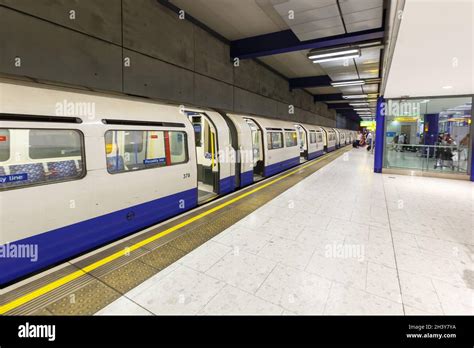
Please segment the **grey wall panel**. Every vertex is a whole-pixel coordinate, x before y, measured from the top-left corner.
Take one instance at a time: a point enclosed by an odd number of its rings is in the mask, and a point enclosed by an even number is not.
[[[104,1],[90,0],[0,0],[0,5],[4,5],[47,20],[117,44],[121,45],[121,0],[108,0]],[[70,19],[70,11],[75,10],[75,19]]]
[[[194,29],[195,51],[195,71],[197,72],[231,84],[233,83],[233,65],[230,60],[230,47],[212,36],[201,28],[195,26]]]
[[[280,102],[277,102],[276,117],[277,117],[284,120],[289,119],[296,119],[296,112],[295,110],[295,114],[290,114],[289,111],[289,104]]]
[[[195,73],[194,80],[194,103],[198,105],[221,109],[231,111],[233,108],[233,86]]]
[[[194,73],[190,71],[132,51],[124,50],[124,56],[129,57],[131,63],[130,67],[124,68],[124,92],[131,94],[166,100],[179,103],[193,103],[194,98],[193,87]]]
[[[117,46],[70,30],[0,6],[0,14],[2,30],[0,30],[0,72],[31,77],[98,89],[116,91],[121,91],[122,69],[121,48]],[[14,57],[21,57],[21,67],[14,67]]]
[[[186,20],[179,19],[177,14],[153,0],[0,0],[0,4],[17,9],[0,7],[2,19],[0,23],[0,72],[107,91],[121,92],[183,104],[191,104],[290,120],[332,126],[336,123],[336,113],[323,103],[314,103],[312,96],[302,90],[289,91],[288,81],[255,60],[241,60],[238,68],[230,60],[229,47],[206,31]],[[123,55],[131,58],[131,66],[122,68],[122,31],[123,35]],[[76,18],[73,22],[68,18],[70,8],[76,10]],[[14,67],[14,59],[21,56],[22,64],[20,68]],[[288,104],[296,107],[294,116],[288,113]]]
[[[259,75],[258,63],[252,60],[240,60],[240,63],[238,67],[234,67],[234,85],[241,88],[255,93],[259,93]]]
[[[259,115],[263,116],[274,117],[277,113],[277,102],[271,99],[262,96],[255,93],[249,92],[239,88],[234,88],[234,112],[239,113],[246,113]]]
[[[123,37],[124,47],[128,48],[177,65],[193,70],[194,68],[194,35],[193,24],[185,20],[180,20],[176,14],[162,6],[155,0],[123,0]]]

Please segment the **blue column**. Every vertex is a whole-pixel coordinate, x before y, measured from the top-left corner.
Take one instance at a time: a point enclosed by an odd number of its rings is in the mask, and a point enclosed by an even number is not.
[[[374,173],[381,173],[383,165],[383,155],[385,139],[384,132],[385,119],[384,104],[384,100],[382,96],[377,99],[376,116],[376,131],[375,136],[374,159]]]
[[[424,145],[435,145],[438,139],[439,129],[439,113],[433,114],[424,114]],[[434,148],[429,148],[429,152],[430,152],[429,156],[433,158],[434,152]],[[423,153],[426,154],[426,152]]]

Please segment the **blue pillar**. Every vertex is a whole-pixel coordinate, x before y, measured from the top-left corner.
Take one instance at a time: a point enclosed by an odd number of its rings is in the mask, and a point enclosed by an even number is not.
[[[384,145],[385,141],[384,134],[385,115],[384,100],[382,96],[377,99],[376,116],[376,131],[375,136],[374,159],[374,173],[381,173],[383,165],[383,157]]]
[[[437,143],[439,131],[439,116],[438,112],[433,114],[424,114],[424,145],[434,145]],[[430,154],[429,155],[431,158],[434,154],[434,148],[430,147],[429,150]],[[423,153],[426,155],[426,152]]]

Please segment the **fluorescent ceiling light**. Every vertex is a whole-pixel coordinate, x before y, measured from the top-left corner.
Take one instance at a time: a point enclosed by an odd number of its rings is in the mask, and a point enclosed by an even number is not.
[[[362,102],[358,103],[351,103],[348,105],[357,107],[360,106],[367,106],[370,104],[365,102]]]
[[[354,108],[355,111],[369,111],[372,109],[368,108]]]
[[[361,53],[360,48],[347,47],[345,48],[341,48],[324,50],[320,50],[310,51],[308,55],[308,59],[313,60],[313,63],[318,63],[337,60],[353,58],[360,57]]]
[[[360,56],[361,55],[358,54],[354,55],[343,56],[327,58],[313,60],[312,62],[315,63],[320,63],[325,62],[338,60],[345,59],[356,58]]]
[[[366,81],[362,80],[349,80],[347,81],[337,81],[331,82],[331,85],[334,87],[351,86],[360,85],[364,85]]]
[[[453,86],[447,85],[442,87],[444,89],[449,89],[453,88]]]
[[[357,95],[343,95],[343,98],[346,99],[358,99],[367,98],[368,95],[366,94],[361,94]]]
[[[337,49],[320,51],[320,53],[316,52],[310,52],[308,56],[309,59],[317,59],[333,57],[338,57],[357,54],[355,55],[360,55],[360,50],[357,48],[349,48],[344,49]]]

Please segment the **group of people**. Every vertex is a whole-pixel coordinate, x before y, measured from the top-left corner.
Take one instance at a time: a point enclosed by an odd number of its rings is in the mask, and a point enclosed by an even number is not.
[[[369,151],[372,149],[373,145],[373,136],[372,132],[365,130],[363,132],[359,132],[356,140],[354,140],[353,145],[354,148],[362,147],[367,145],[366,149]]]
[[[393,140],[394,147],[395,151],[404,152],[405,145],[409,144],[408,143],[408,136],[405,134],[407,133],[399,133],[401,134],[396,134]]]

